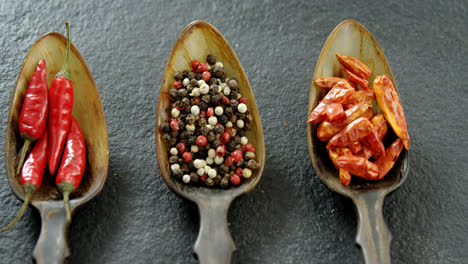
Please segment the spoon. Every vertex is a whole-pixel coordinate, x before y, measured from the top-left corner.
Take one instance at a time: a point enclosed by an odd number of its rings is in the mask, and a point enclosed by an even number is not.
[[[170,56],[164,74],[160,90],[156,118],[155,134],[157,159],[162,178],[172,191],[181,196],[196,203],[199,209],[200,219],[200,231],[194,246],[194,253],[201,263],[213,263],[218,264],[231,263],[231,257],[235,247],[227,223],[227,217],[228,209],[233,199],[252,190],[258,183],[262,174],[265,162],[265,148],[263,130],[253,94],[243,69],[235,53],[227,41],[215,27],[205,21],[194,21],[185,28],[177,39]],[[162,138],[163,134],[160,128],[161,123],[166,122],[170,117],[169,111],[170,107],[169,92],[173,85],[173,75],[175,71],[182,71],[186,69],[191,69],[191,60],[204,61],[209,53],[215,55],[218,61],[222,62],[228,77],[233,76],[237,77],[241,95],[247,98],[247,105],[250,112],[254,117],[252,129],[246,134],[250,142],[254,144],[256,149],[256,158],[260,166],[249,179],[244,179],[241,185],[227,189],[209,188],[182,184],[171,177],[168,159],[168,146]]]
[[[350,185],[346,187],[340,183],[338,173],[327,154],[326,148],[326,142],[322,142],[317,138],[316,131],[318,125],[308,123],[307,129],[309,153],[315,172],[323,183],[331,190],[352,199],[357,209],[358,221],[358,227],[356,239],[356,243],[360,245],[365,263],[390,263],[390,250],[391,234],[383,218],[382,209],[385,196],[400,186],[407,178],[409,167],[408,152],[404,149],[390,172],[381,181],[366,181],[354,176]],[[389,65],[382,50],[376,40],[366,28],[354,20],[346,20],[338,25],[330,35],[323,48],[316,66],[310,92],[308,112],[312,111],[325,94],[325,90],[315,84],[315,80],[321,77],[331,76],[344,77],[341,64],[336,59],[335,54],[339,54],[353,56],[365,63],[374,71],[369,79],[371,83],[378,75],[386,75],[397,87]],[[397,138],[390,127],[387,135],[384,139],[384,144],[387,146]],[[375,113],[382,113],[375,103],[373,109]]]
[[[107,176],[109,155],[107,130],[102,103],[94,80],[87,65],[75,46],[71,43],[70,63],[71,79],[74,89],[74,99],[73,114],[81,128],[86,146],[87,156],[86,169],[81,186],[70,196],[70,208],[73,213],[76,209],[96,196],[102,189]],[[39,59],[46,59],[48,85],[50,85],[56,74],[61,68],[65,60],[66,44],[66,38],[59,33],[53,32],[45,35],[36,41],[26,57],[15,86],[9,111],[6,139],[6,167],[9,183],[14,193],[20,200],[24,200],[24,194],[19,177],[15,175],[18,159],[18,154],[23,143],[18,130],[18,121],[27,87]],[[66,214],[61,195],[55,185],[55,177],[50,175],[46,168],[41,187],[34,195],[31,203],[41,214],[42,224],[40,236],[33,253],[33,259],[38,263],[56,264],[63,263],[70,254],[66,236],[70,224],[66,219]]]

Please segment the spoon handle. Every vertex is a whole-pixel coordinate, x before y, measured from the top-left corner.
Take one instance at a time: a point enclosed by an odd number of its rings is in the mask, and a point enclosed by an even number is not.
[[[66,235],[68,230],[69,224],[67,220],[65,209],[62,204],[59,205],[49,205],[37,206],[41,214],[42,224],[40,235],[33,253],[33,258],[37,264],[59,264],[64,263],[65,259],[70,256]]]
[[[382,211],[384,198],[387,192],[381,191],[376,192],[370,192],[359,194],[353,198],[355,204],[357,208],[358,220],[358,228],[356,238],[356,243],[360,245],[364,259],[364,263],[369,264],[391,264],[390,252],[391,234],[385,222]]]
[[[231,201],[222,200],[216,201],[205,200],[198,203],[200,218],[200,231],[194,247],[194,252],[198,258],[198,259],[201,264],[230,264],[232,255],[236,248],[231,236],[227,223],[227,214]]]

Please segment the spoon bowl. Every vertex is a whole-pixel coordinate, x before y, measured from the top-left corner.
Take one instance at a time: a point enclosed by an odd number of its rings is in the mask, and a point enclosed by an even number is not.
[[[71,79],[74,89],[74,98],[73,115],[79,124],[82,131],[86,147],[86,168],[81,185],[70,195],[70,208],[73,213],[77,208],[95,197],[102,189],[107,176],[109,154],[107,128],[102,104],[96,85],[87,65],[75,46],[71,43],[70,56],[70,65]],[[9,183],[14,193],[20,200],[24,200],[24,194],[19,177],[15,174],[19,159],[18,154],[23,143],[18,130],[18,121],[26,91],[36,65],[40,59],[45,59],[47,70],[47,79],[49,87],[57,72],[59,72],[65,60],[66,44],[66,38],[59,33],[53,32],[45,35],[36,41],[26,57],[15,86],[9,111],[6,139],[6,150],[5,155],[6,167]],[[40,237],[34,251],[34,258],[37,263],[63,263],[69,255],[66,237],[69,224],[66,220],[65,210],[61,195],[55,184],[55,178],[46,168],[40,189],[34,194],[31,204],[41,212],[42,224]]]
[[[382,213],[383,201],[386,195],[400,186],[407,178],[409,167],[409,160],[408,151],[403,149],[398,159],[389,173],[381,181],[367,181],[354,176],[349,186],[342,185],[339,180],[338,172],[331,162],[326,150],[326,142],[321,142],[316,135],[318,124],[307,124],[307,130],[309,153],[316,174],[325,185],[333,191],[352,199],[356,206],[359,219],[356,241],[361,247],[365,263],[390,263],[390,245],[391,235],[384,221]],[[327,92],[316,84],[315,80],[321,77],[333,76],[345,78],[341,64],[337,61],[335,54],[349,55],[360,60],[370,67],[373,72],[369,80],[374,80],[376,76],[385,75],[392,81],[396,88],[396,83],[387,60],[381,48],[373,36],[364,26],[353,20],[348,20],[339,24],[329,36],[322,50],[314,73],[310,92],[308,112],[312,111]],[[386,147],[398,138],[390,128],[383,141]],[[373,108],[374,113],[382,113],[375,102]]]
[[[173,192],[197,204],[200,212],[200,232],[194,247],[194,252],[201,263],[230,263],[232,253],[235,249],[227,224],[227,215],[228,209],[233,199],[252,190],[260,180],[265,162],[265,148],[263,131],[254,96],[251,90],[248,80],[236,55],[227,41],[215,27],[205,21],[194,21],[187,26],[179,36],[174,46],[168,61],[159,93],[159,98],[156,117],[155,137],[156,141],[157,160],[162,178]],[[169,97],[169,92],[173,85],[173,74],[177,71],[182,71],[186,69],[191,69],[192,60],[204,61],[209,53],[215,55],[218,61],[222,62],[227,76],[237,76],[240,92],[247,100],[248,109],[254,118],[251,129],[247,134],[248,140],[256,146],[256,158],[259,164],[259,168],[255,170],[249,179],[244,179],[241,185],[227,189],[211,188],[183,184],[171,177],[168,155],[169,149],[167,143],[162,139],[163,134],[160,127],[161,123],[166,122],[170,118],[168,109],[171,108]]]

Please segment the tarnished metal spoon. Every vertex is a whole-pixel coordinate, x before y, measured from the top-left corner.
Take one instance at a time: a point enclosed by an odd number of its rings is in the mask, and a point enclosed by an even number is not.
[[[228,209],[233,199],[252,190],[260,180],[265,162],[265,148],[263,131],[255,100],[248,81],[240,62],[227,41],[215,27],[204,21],[194,21],[182,31],[174,46],[168,61],[159,93],[159,99],[157,108],[155,134],[157,158],[161,175],[169,188],[179,195],[196,203],[200,213],[200,231],[194,247],[194,252],[201,263],[211,263],[215,264],[230,263],[232,252],[236,249],[231,237],[227,223],[227,215]],[[170,118],[168,110],[171,106],[168,93],[173,86],[173,75],[175,71],[182,71],[186,69],[191,69],[191,61],[195,59],[203,62],[209,53],[215,55],[218,61],[222,62],[227,76],[233,76],[237,77],[241,95],[247,98],[247,106],[254,119],[252,128],[247,134],[248,140],[256,146],[256,158],[260,166],[248,180],[244,179],[242,185],[226,189],[212,189],[204,187],[197,187],[179,183],[170,176],[170,169],[168,159],[168,146],[162,138],[163,134],[160,127],[161,123],[166,122]]]
[[[340,184],[338,173],[329,158],[325,147],[326,143],[320,141],[316,135],[317,125],[308,124],[307,129],[309,153],[313,166],[317,175],[325,185],[333,191],[352,199],[356,206],[358,217],[358,227],[356,239],[356,243],[360,245],[365,263],[385,264],[390,262],[390,250],[391,234],[383,218],[382,209],[385,196],[400,186],[407,178],[409,167],[409,159],[408,152],[404,149],[390,172],[381,180],[376,182],[361,180],[357,177],[353,177],[350,186]],[[369,66],[374,71],[369,80],[373,80],[376,76],[385,75],[391,79],[396,89],[396,84],[389,65],[380,46],[370,32],[360,24],[350,19],[339,24],[330,35],[322,50],[314,72],[310,94],[308,112],[313,110],[325,93],[324,89],[316,85],[314,81],[321,77],[331,76],[344,77],[341,64],[336,59],[335,54],[349,55],[357,58]],[[390,130],[384,141],[387,146],[397,138]],[[380,110],[375,104],[373,110],[379,114]]]
[[[70,207],[72,212],[98,194],[101,190],[107,177],[109,154],[107,128],[103,108],[98,90],[86,63],[74,45],[71,43],[70,64],[71,79],[74,90],[74,98],[73,115],[80,125],[84,138],[87,153],[86,170],[79,188],[71,194]],[[39,59],[46,59],[48,87],[65,62],[66,38],[58,33],[53,32],[45,35],[36,41],[27,55],[18,77],[12,97],[9,114],[6,136],[6,150],[5,154],[6,167],[9,183],[14,193],[20,200],[24,200],[24,195],[19,177],[15,173],[18,162],[18,154],[23,143],[18,130],[18,121],[27,87]],[[66,219],[66,215],[62,197],[55,185],[55,176],[51,176],[46,168],[41,188],[34,194],[31,204],[40,211],[42,222],[41,233],[33,254],[36,263],[49,264],[63,263],[70,254],[66,237],[69,225]]]

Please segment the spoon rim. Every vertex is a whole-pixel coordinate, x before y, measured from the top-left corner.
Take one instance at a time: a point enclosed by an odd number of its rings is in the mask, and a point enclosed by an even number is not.
[[[179,35],[169,56],[163,76],[158,95],[158,104],[156,109],[155,136],[155,142],[158,165],[161,177],[168,187],[177,194],[187,199],[197,203],[200,199],[199,195],[204,198],[218,197],[223,197],[230,201],[241,195],[252,191],[258,184],[262,176],[265,164],[266,150],[265,152],[264,134],[260,116],[253,92],[249,82],[247,76],[237,55],[234,51],[229,43],[216,27],[204,20],[195,20],[188,24]],[[209,30],[225,44],[223,48],[227,50],[232,56],[234,61],[237,61],[240,67],[237,69],[244,78],[247,84],[246,90],[249,90],[252,95],[252,100],[251,105],[255,105],[256,109],[256,113],[253,118],[257,118],[257,125],[258,135],[257,142],[261,143],[261,149],[256,146],[256,152],[263,151],[264,155],[258,160],[259,155],[257,155],[257,161],[260,166],[254,172],[248,182],[241,183],[240,186],[231,186],[227,189],[217,188],[211,188],[203,186],[196,186],[180,183],[171,177],[168,168],[168,160],[163,158],[158,152],[160,148],[165,149],[167,143],[161,139],[160,124],[163,120],[161,118],[159,108],[160,103],[164,100],[168,100],[168,98],[161,98],[162,92],[166,79],[167,71],[171,64],[173,56],[183,43],[183,40],[188,37],[195,28],[202,28],[205,30]]]
[[[315,159],[315,149],[319,147],[314,143],[317,142],[316,131],[318,124],[307,123],[307,136],[309,157],[314,168],[315,173],[320,180],[324,184],[333,191],[350,198],[354,198],[361,193],[366,192],[381,192],[385,195],[400,187],[407,178],[409,170],[409,151],[404,148],[397,159],[403,161],[399,170],[400,177],[399,181],[388,186],[382,187],[368,188],[358,187],[350,185],[347,186],[340,183],[336,184],[332,184],[330,180],[322,174],[318,164],[318,159]],[[367,35],[374,45],[376,50],[379,51],[379,55],[384,63],[385,68],[388,73],[388,77],[393,83],[398,94],[398,90],[394,76],[388,61],[380,45],[370,31],[357,21],[349,19],[341,22],[334,28],[328,37],[323,46],[315,67],[311,86],[309,96],[308,113],[310,113],[320,100],[318,96],[313,96],[318,92],[320,93],[322,89],[315,84],[315,81],[318,77],[318,70],[322,63],[322,61],[328,52],[328,43],[334,39],[342,27],[350,25],[359,29],[363,34]],[[379,182],[367,181],[370,185],[374,185]],[[337,171],[335,176],[338,177]]]

